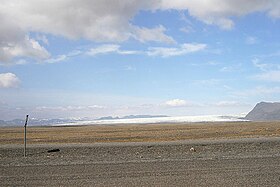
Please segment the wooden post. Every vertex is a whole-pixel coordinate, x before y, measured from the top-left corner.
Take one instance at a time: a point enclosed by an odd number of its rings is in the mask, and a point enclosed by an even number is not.
[[[24,157],[26,157],[26,143],[27,143],[26,139],[26,135],[27,131],[26,131],[28,119],[28,115],[26,115],[26,119],[24,127]]]

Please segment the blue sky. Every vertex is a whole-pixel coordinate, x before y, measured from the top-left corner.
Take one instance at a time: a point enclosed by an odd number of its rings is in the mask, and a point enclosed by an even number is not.
[[[0,92],[0,119],[23,118],[27,113],[36,118],[58,118],[83,117],[96,118],[102,116],[120,116],[132,114],[163,114],[173,116],[215,114],[237,114],[246,113],[259,101],[279,101],[280,85],[280,65],[279,61],[280,51],[280,2],[273,0],[264,1],[258,0],[253,1],[215,0],[204,1],[178,0],[173,1],[161,0],[148,1],[127,0],[121,1],[105,0],[80,1],[70,0],[24,0],[3,0],[0,9]]]

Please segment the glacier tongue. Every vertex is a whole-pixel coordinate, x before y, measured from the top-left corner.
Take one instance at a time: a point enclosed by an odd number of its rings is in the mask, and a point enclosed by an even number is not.
[[[75,123],[55,124],[60,126],[61,125],[65,126],[66,125],[88,125],[117,124],[141,124],[162,123],[181,123],[188,122],[192,123],[197,122],[224,122],[245,121],[249,121],[244,119],[244,115],[203,115],[199,116],[188,116],[168,117],[164,117],[144,118],[124,119],[101,120],[82,121],[74,122]]]

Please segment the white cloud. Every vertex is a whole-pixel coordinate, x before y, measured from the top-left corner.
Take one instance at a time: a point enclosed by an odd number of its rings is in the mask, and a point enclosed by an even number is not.
[[[56,63],[64,61],[67,59],[67,55],[61,55],[57,56],[57,57],[46,60],[47,63]]]
[[[187,101],[180,99],[174,99],[172,100],[166,101],[164,105],[166,106],[173,107],[183,107],[187,105]]]
[[[15,11],[8,12],[5,5],[9,2],[3,1],[2,0],[0,8],[0,20],[1,24],[0,31],[0,64],[4,65],[9,64],[16,64],[20,63],[24,60],[19,58],[25,57],[37,60],[45,59],[49,57],[49,54],[46,49],[42,46],[34,38],[30,38],[26,30],[20,27],[18,22],[10,17],[9,14],[11,14]]]
[[[97,0],[87,1],[65,0],[40,0],[42,1],[32,0],[19,1],[17,0],[5,0],[1,2],[1,10],[7,18],[15,21],[20,28],[51,34],[64,36],[71,39],[84,38],[96,41],[122,41],[127,39],[130,34],[127,30],[130,28],[129,20],[132,19],[136,12],[141,8],[145,6],[146,2],[125,0],[123,1],[103,1]]]
[[[66,54],[62,54],[52,58],[50,58],[44,61],[44,62],[49,63],[57,63],[68,60],[69,59],[72,57],[74,57],[80,55],[87,55],[94,56],[103,54],[103,55],[115,53],[115,54],[126,55],[140,54],[144,52],[140,51],[130,50],[122,50],[120,45],[114,44],[104,44],[93,48],[87,49],[83,51],[81,50],[77,50],[71,51],[71,52]]]
[[[3,73],[1,74],[0,75],[0,88],[6,88],[17,87],[20,82],[19,78],[14,74],[12,73]]]
[[[71,57],[73,57],[79,55],[88,55],[92,56],[101,55],[113,54],[126,55],[145,54],[149,56],[159,56],[166,57],[184,55],[190,53],[192,53],[205,49],[207,45],[205,44],[188,43],[180,45],[178,48],[151,47],[147,49],[143,51],[131,50],[125,50],[120,48],[122,47],[118,44],[104,44],[82,51],[79,50],[73,51],[67,54],[58,55],[58,56],[45,60],[45,62],[50,63],[57,63],[63,61],[65,61]]]
[[[44,62],[49,63],[58,63],[64,61],[65,61],[71,57],[73,57],[83,54],[83,52],[78,50],[75,50],[67,54],[58,55],[57,57],[50,58],[44,61]]]
[[[265,1],[261,0],[248,1],[240,0],[198,0],[194,1],[186,0],[162,0],[161,3],[160,8],[164,10],[172,9],[181,10],[187,10],[190,15],[202,21],[207,24],[212,25],[217,25],[223,29],[230,29],[235,25],[231,17],[236,16],[241,16],[249,14],[255,12],[263,12],[267,13],[271,17],[276,18],[280,18],[280,2],[276,0],[269,0]]]
[[[167,28],[161,25],[150,26],[150,28],[139,26],[133,23],[133,19],[137,13],[142,10],[146,11],[169,10],[173,9],[178,10],[187,11],[190,15],[207,24],[216,25],[224,29],[231,29],[234,24],[232,17],[246,15],[255,12],[264,12],[269,16],[275,18],[280,18],[280,1],[274,0],[269,0],[265,1],[261,0],[248,1],[240,0],[198,0],[194,1],[186,0],[124,0],[120,1],[112,0],[87,0],[83,1],[71,0],[2,0],[0,7],[0,64],[16,63],[18,59],[24,57],[40,60],[48,59],[50,55],[43,45],[48,45],[48,39],[45,37],[47,34],[65,37],[69,39],[78,39],[82,38],[97,42],[122,42],[132,38],[141,42],[150,42],[177,43],[172,37],[166,34]],[[168,48],[170,49],[154,49],[149,54],[154,54],[166,52],[170,54],[169,56],[179,55],[183,52],[179,49]],[[32,32],[38,34],[36,40],[28,35]]]
[[[100,54],[104,54],[108,53],[117,52],[119,50],[120,46],[119,45],[115,45],[111,44],[113,45],[102,45],[95,48],[90,49],[88,53],[88,55],[90,55],[94,56]]]
[[[185,54],[197,52],[205,49],[207,46],[206,44],[190,43],[186,43],[181,45],[177,48],[158,47],[153,47],[149,48],[148,52],[146,53],[150,56],[160,56],[165,57],[176,56],[185,55]]]
[[[102,54],[114,53],[124,55],[128,55],[140,53],[139,51],[135,51],[123,50],[120,49],[120,45],[112,44],[104,44],[106,45],[97,46],[99,47],[92,48],[87,52],[85,53],[92,56],[93,56],[97,55]]]
[[[26,36],[24,38],[17,40],[12,39],[8,41],[4,41],[0,39],[0,50],[0,64],[11,64],[13,63],[18,64],[22,62],[14,59],[25,57],[30,58],[37,60],[42,60],[47,59],[50,55],[47,50],[43,47],[35,40]]]
[[[176,43],[176,42],[172,37],[168,36],[164,33],[166,30],[166,28],[161,25],[152,29],[144,28],[138,28],[140,27],[135,28],[135,39],[139,40],[141,42],[153,41],[158,42],[162,42],[172,44]]]
[[[145,0],[141,1],[135,0],[125,0],[119,1],[111,0],[105,1],[95,0],[87,1],[65,0],[43,0],[39,1],[35,0],[27,0],[23,1],[13,0],[3,0],[0,10],[8,20],[13,20],[21,28],[25,30],[47,33],[64,36],[72,39],[83,38],[95,41],[106,42],[115,41],[124,41],[133,36],[138,40],[157,41],[164,42],[168,37],[163,32],[166,30],[161,26],[150,29],[146,28],[140,28],[137,26],[130,23],[130,22],[140,9],[149,9],[155,5],[158,2]],[[147,37],[141,38],[138,32],[144,32],[144,35],[151,35]],[[163,36],[163,40],[154,38],[154,37],[158,38],[155,33],[159,34]]]
[[[276,0],[269,0],[265,1],[261,0],[248,1],[240,0],[198,0],[194,1],[186,0],[124,0],[120,1],[110,0],[105,1],[99,0],[84,1],[70,0],[27,0],[23,1],[17,0],[1,0],[0,15],[10,22],[16,27],[24,31],[32,31],[64,36],[71,39],[84,38],[95,41],[105,41],[109,42],[124,41],[131,37],[135,37],[139,41],[152,41],[169,42],[173,40],[171,37],[164,34],[165,28],[162,26],[151,28],[141,28],[131,22],[136,14],[141,10],[149,10],[149,11],[174,9],[179,10],[187,10],[190,15],[202,21],[207,24],[214,24],[226,29],[230,29],[234,24],[230,17],[237,16],[241,16],[255,12],[265,12],[270,16],[276,18],[280,18],[280,2]]]
[[[159,2],[145,0],[141,1],[135,0],[126,0],[120,1],[110,0],[106,1],[96,0],[87,1],[65,0],[27,0],[23,1],[15,0],[2,0],[0,7],[0,20],[1,24],[0,31],[0,64],[16,64],[16,59],[26,57],[41,61],[51,56],[46,49],[37,42],[40,41],[47,46],[49,43],[44,34],[48,34],[65,37],[69,39],[78,39],[82,38],[93,41],[100,42],[121,42],[133,38],[139,41],[144,42],[154,41],[159,42],[173,43],[174,39],[164,33],[166,29],[162,26],[153,27],[151,28],[139,27],[130,22],[139,10],[145,9],[149,9]],[[37,41],[33,38],[27,37],[31,31],[37,33]],[[61,55],[57,61],[61,60]],[[56,61],[54,59],[49,61]],[[122,52],[127,54],[128,52]]]

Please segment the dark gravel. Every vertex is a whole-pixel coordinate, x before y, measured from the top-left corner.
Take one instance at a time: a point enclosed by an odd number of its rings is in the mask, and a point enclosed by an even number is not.
[[[280,186],[280,138],[257,138],[255,139],[225,140],[201,141],[189,141],[154,143],[120,143],[98,144],[79,144],[33,145],[28,147],[28,154],[26,158],[23,157],[23,150],[21,146],[17,145],[0,146],[0,186]],[[47,151],[58,149],[60,151],[52,152]],[[193,147],[195,151],[189,151]]]

